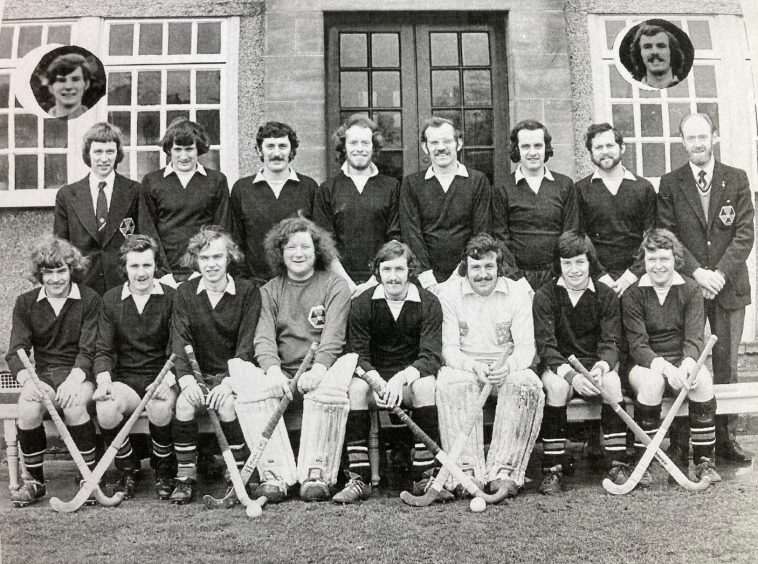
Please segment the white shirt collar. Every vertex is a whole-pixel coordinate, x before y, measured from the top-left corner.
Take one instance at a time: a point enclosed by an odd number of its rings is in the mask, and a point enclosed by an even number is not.
[[[526,178],[522,172],[520,164],[515,171],[515,182],[516,184],[521,180]],[[541,178],[546,178],[551,181],[554,181],[554,177],[546,165],[543,168],[543,173]]]
[[[641,287],[653,287],[654,285],[647,272],[640,277],[638,284]],[[671,286],[684,285],[685,281],[681,275],[675,271],[673,277],[672,281]]]
[[[89,182],[90,190],[96,194],[99,189],[98,184],[103,181],[107,184],[106,185],[105,190],[112,189],[115,179],[115,171],[111,171],[106,177],[105,179],[101,179],[92,173],[89,174]]]
[[[693,176],[697,182],[699,178],[699,174],[702,169],[706,172],[706,178],[707,182],[711,182],[713,178],[713,172],[715,164],[715,159],[712,154],[710,161],[702,167],[694,164],[690,161],[688,162],[692,171]]]
[[[231,275],[227,274],[227,284],[224,293],[227,293],[231,295],[236,295],[236,287],[233,279]],[[207,293],[207,289],[204,283],[204,279],[202,277],[197,288],[196,294],[200,294],[201,292],[206,291]]]
[[[493,293],[498,292],[506,294],[509,294],[508,287],[505,277],[498,277],[495,288]],[[476,293],[467,277],[463,277],[463,282],[461,287],[463,295],[470,294],[474,294]]]
[[[179,174],[174,170],[171,162],[170,161],[164,169],[163,178],[167,177],[171,174],[174,173]],[[203,165],[198,162],[197,164],[197,168],[195,172],[197,172],[204,176],[207,176],[207,172]]]
[[[357,178],[365,177],[370,178],[378,175],[379,173],[378,169],[374,163],[372,162],[369,163],[369,169],[370,173],[367,175],[351,175],[349,172],[349,166],[346,160],[341,167],[342,172],[349,178],[359,177]]]
[[[69,294],[65,299],[72,299],[77,300],[81,299],[81,295],[80,290],[77,284],[72,282],[71,287]],[[36,301],[39,302],[44,300],[48,298],[45,291],[45,287],[42,285]]]
[[[408,287],[408,291],[404,301],[421,303],[420,295],[417,287],[411,282]],[[384,290],[383,286],[384,285],[380,284],[376,286],[372,296],[373,300],[387,299]]]
[[[567,289],[573,291],[584,291],[582,290],[574,290],[567,287],[563,276],[559,276],[557,283],[557,286],[563,287]],[[591,277],[590,277],[588,281],[588,285],[585,289],[594,292],[592,293],[596,292],[594,284]]]
[[[263,168],[259,169],[254,178],[253,183],[258,183],[263,182],[268,183],[268,182],[263,174]],[[292,180],[296,182],[300,181],[298,176],[295,171],[291,166],[289,169],[289,175],[285,181]]]
[[[469,176],[466,166],[459,162],[457,165],[457,169],[454,175],[468,178]],[[428,180],[432,178],[437,176],[432,165],[427,170],[425,174],[425,180]]]
[[[154,280],[152,289],[149,294],[152,295],[165,295],[161,284],[156,280]],[[121,300],[124,300],[133,295],[130,289],[128,282],[125,282],[122,288],[121,296]]]
[[[632,172],[622,166],[623,171],[624,171],[623,175],[622,180],[626,179],[627,180],[635,181],[637,179]],[[599,169],[596,167],[594,172],[591,178],[591,181],[598,180],[604,180],[599,173]]]

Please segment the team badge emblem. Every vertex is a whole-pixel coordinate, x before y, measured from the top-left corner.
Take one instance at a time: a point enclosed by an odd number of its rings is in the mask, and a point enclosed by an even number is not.
[[[459,332],[461,337],[466,337],[469,333],[469,328],[468,324],[464,321],[460,321],[462,322],[459,322]]]
[[[729,205],[721,207],[719,214],[720,219],[725,226],[731,226],[733,223],[736,215],[733,206]]]
[[[308,319],[313,328],[318,329],[322,329],[325,325],[325,308],[322,304],[311,308],[309,312]]]
[[[135,229],[134,220],[130,217],[123,219],[119,227],[119,230],[124,237],[126,237],[133,234]]]
[[[511,322],[502,322],[496,324],[496,339],[498,345],[503,345],[511,340]]]

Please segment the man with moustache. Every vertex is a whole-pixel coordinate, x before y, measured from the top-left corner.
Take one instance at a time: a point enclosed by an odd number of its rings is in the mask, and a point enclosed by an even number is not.
[[[379,248],[386,242],[400,236],[398,205],[400,186],[396,179],[380,174],[373,160],[381,150],[383,139],[376,122],[357,113],[346,120],[335,133],[333,137],[338,159],[342,164],[340,171],[321,185],[317,193],[314,211],[314,221],[330,232],[334,237],[340,256],[340,261],[354,297],[378,283],[372,272],[372,259]]]
[[[719,337],[713,352],[714,383],[737,383],[737,356],[742,333],[746,306],[751,302],[751,291],[746,261],[752,249],[754,240],[754,210],[751,191],[745,171],[725,165],[714,158],[713,147],[718,141],[718,133],[710,115],[695,112],[682,118],[679,131],[690,162],[662,177],[658,197],[658,225],[670,230],[681,239],[684,249],[684,260],[680,272],[695,279],[705,298],[705,312],[712,333]],[[716,416],[716,455],[725,460],[736,462],[749,462],[753,456],[737,443],[735,436],[737,417],[733,415]],[[681,461],[687,461],[686,443],[680,446]]]
[[[471,237],[488,229],[492,191],[490,183],[483,173],[466,167],[458,161],[458,153],[463,147],[462,135],[451,120],[436,116],[427,119],[422,125],[420,132],[422,150],[431,158],[432,164],[427,170],[408,175],[403,180],[400,193],[399,213],[402,236],[419,261],[420,272],[418,279],[422,287],[435,293],[439,292],[438,284],[445,281],[455,269],[466,244]]]
[[[232,221],[232,232],[235,240],[245,254],[245,263],[241,275],[263,285],[273,277],[264,252],[264,238],[271,228],[285,218],[301,215],[305,217],[312,217],[317,184],[312,178],[296,172],[291,164],[297,153],[299,142],[296,132],[287,124],[271,121],[259,127],[256,137],[257,151],[264,166],[254,175],[239,179],[233,186],[230,201]]]
[[[669,87],[678,84],[682,77],[684,60],[684,55],[677,39],[671,32],[659,25],[643,22],[638,28],[630,47],[630,51],[633,67],[633,78],[646,85],[660,89]]]

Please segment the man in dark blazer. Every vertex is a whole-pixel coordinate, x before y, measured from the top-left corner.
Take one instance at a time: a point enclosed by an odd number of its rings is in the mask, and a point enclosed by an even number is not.
[[[102,295],[105,291],[124,283],[118,261],[118,250],[128,235],[142,233],[156,237],[155,231],[141,195],[139,184],[115,172],[115,168],[124,158],[120,129],[108,123],[98,123],[89,129],[84,137],[82,153],[84,161],[90,168],[90,173],[79,181],[61,188],[56,197],[54,225],[54,234],[70,242],[90,259],[90,268],[82,283],[92,288]]]
[[[713,158],[713,147],[717,140],[717,130],[708,114],[694,113],[683,118],[679,128],[683,144],[689,156],[689,163],[661,177],[658,198],[658,226],[674,231],[685,247],[682,273],[694,278],[702,290],[711,331],[719,339],[713,350],[714,383],[733,383],[737,381],[737,355],[742,333],[746,306],[751,302],[751,291],[746,262],[754,243],[754,209],[746,171],[724,165]],[[736,462],[750,462],[751,454],[743,450],[735,440],[736,416],[716,416],[716,455],[723,459]],[[686,458],[686,450],[681,454]]]

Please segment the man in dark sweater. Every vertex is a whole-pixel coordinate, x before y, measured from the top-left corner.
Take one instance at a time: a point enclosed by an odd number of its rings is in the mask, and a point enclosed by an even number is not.
[[[374,259],[374,276],[381,282],[373,292],[365,292],[352,303],[349,324],[350,329],[349,338],[352,351],[359,354],[358,365],[368,373],[372,372],[386,381],[385,396],[375,399],[378,405],[392,408],[403,403],[413,410],[413,418],[426,433],[439,443],[439,431],[435,401],[435,386],[436,374],[441,365],[441,349],[442,311],[438,299],[431,293],[416,286],[409,278],[416,274],[417,261],[409,247],[393,239],[381,247]],[[353,503],[368,497],[371,488],[367,438],[370,425],[368,412],[370,389],[365,381],[354,378],[350,385],[351,408],[348,420],[343,461],[350,478],[344,490],[332,499],[338,503]],[[427,472],[436,466],[435,459],[423,444],[415,444],[412,453],[413,475],[417,493],[423,493]],[[453,498],[446,489],[442,495]]]
[[[492,195],[491,185],[483,173],[466,167],[458,161],[457,155],[463,146],[462,136],[451,120],[439,117],[431,117],[423,123],[420,133],[422,150],[430,157],[432,164],[427,170],[408,175],[403,180],[400,193],[400,223],[403,240],[409,245],[419,262],[420,273],[418,279],[422,287],[436,294],[439,290],[437,285],[445,281],[457,267],[463,250],[472,236],[488,230]]]
[[[635,176],[620,163],[626,148],[622,133],[607,123],[591,124],[585,135],[585,145],[596,168],[595,172],[575,184],[582,228],[589,236],[597,252],[597,256],[605,274],[598,280],[612,287],[619,296],[644,273],[644,263],[636,260],[643,233],[655,225],[656,211],[656,193],[651,183],[644,178]]]
[[[540,487],[541,494],[560,493],[563,474],[570,473],[565,452],[567,419],[566,405],[575,392],[586,399],[600,399],[600,386],[609,392],[617,403],[624,407],[620,378],[617,372],[619,345],[622,337],[620,312],[618,299],[611,288],[598,282],[599,265],[592,241],[585,235],[571,229],[560,236],[555,250],[557,279],[541,287],[534,296],[533,313],[537,353],[540,360],[540,372],[546,395],[546,405],[542,424],[543,458],[543,471],[547,474]],[[606,468],[612,481],[623,484],[630,475],[625,465],[626,427],[609,404],[603,403],[601,410],[601,421],[604,433],[604,449]],[[575,355],[590,371],[595,380],[588,379],[575,371],[567,360],[570,355]]]
[[[510,157],[512,162],[518,164],[516,170],[507,176],[503,184],[495,187],[493,195],[493,235],[506,245],[506,261],[521,271],[534,291],[552,278],[553,266],[553,250],[561,233],[579,227],[579,217],[576,196],[572,180],[567,176],[550,171],[545,164],[553,154],[552,137],[545,126],[534,120],[524,120],[516,125],[510,134]]]
[[[157,242],[144,234],[128,237],[122,246],[119,255],[121,270],[128,280],[120,287],[111,289],[104,295],[99,324],[94,369],[97,385],[93,398],[95,402],[98,421],[105,444],[110,444],[139,404],[147,389],[162,368],[171,350],[170,327],[174,290],[154,280],[159,255]],[[172,491],[176,464],[171,433],[171,422],[177,395],[175,375],[169,372],[146,406],[156,475],[156,493],[160,499],[168,499]],[[122,473],[114,490],[123,492],[125,500],[133,496],[135,483],[141,463],[128,438],[119,446],[114,465]]]
[[[100,298],[94,290],[78,284],[85,276],[88,262],[75,247],[65,240],[52,236],[45,236],[33,249],[31,258],[33,278],[43,286],[18,295],[13,311],[11,335],[6,361],[11,372],[22,387],[18,402],[18,437],[21,454],[29,477],[19,489],[11,494],[11,502],[19,508],[35,502],[46,494],[43,464],[47,443],[43,420],[46,410],[40,392],[16,352],[23,349],[28,355],[34,354],[36,372],[39,376],[43,390],[62,411],[67,426],[87,465],[92,469],[95,463],[95,427],[86,409],[94,390],[92,371]]]
[[[206,168],[197,159],[210,149],[210,139],[203,126],[184,118],[178,118],[169,125],[161,142],[162,149],[170,161],[165,168],[149,173],[143,178],[142,187],[146,202],[158,234],[161,249],[165,256],[163,277],[160,281],[174,287],[188,279],[192,271],[180,263],[189,240],[203,225],[216,224],[229,229],[229,189],[225,175],[218,171]]]
[[[296,155],[299,141],[295,131],[289,125],[278,122],[267,122],[259,128],[256,136],[257,150],[263,165],[256,175],[239,179],[232,188],[230,203],[233,237],[245,254],[245,263],[241,269],[242,277],[252,279],[262,286],[274,276],[267,263],[263,245],[265,237],[272,227],[285,218],[300,215],[310,218],[313,214],[314,201],[318,185],[312,178],[295,172],[291,164]]]
[[[335,133],[333,137],[338,159],[342,164],[340,172],[322,184],[318,190],[314,212],[314,221],[331,233],[336,241],[341,263],[354,298],[365,290],[376,285],[377,281],[372,272],[371,262],[378,249],[386,242],[400,237],[398,209],[400,186],[396,179],[380,174],[372,160],[381,150],[383,138],[376,123],[362,114],[357,114],[350,117]]]
[[[198,430],[196,415],[197,410],[206,408],[216,410],[223,430],[238,466],[243,466],[249,453],[234,408],[234,395],[227,369],[227,361],[235,357],[250,362],[254,357],[253,341],[261,307],[260,293],[257,286],[249,281],[233,279],[227,272],[231,262],[242,262],[243,256],[229,235],[218,226],[206,226],[190,239],[183,265],[198,270],[201,275],[181,285],[175,295],[172,316],[173,350],[177,355],[175,369],[181,391],[176,403],[172,431],[178,466],[176,486],[171,496],[172,503],[182,504],[190,502],[193,498],[196,475],[196,450]],[[192,345],[203,374],[202,381],[196,380],[184,350],[187,344]]]
[[[689,419],[692,436],[693,459],[697,478],[708,476],[712,482],[721,481],[713,462],[716,402],[711,373],[704,365],[696,375],[692,373],[703,348],[704,328],[703,292],[695,281],[676,272],[683,265],[683,247],[674,234],[664,229],[654,229],[646,232],[641,245],[640,257],[644,258],[646,273],[625,292],[622,301],[623,322],[630,354],[634,364],[629,373],[629,382],[635,398],[634,416],[640,427],[652,437],[659,428],[662,396],[667,388],[679,392],[683,386],[688,385]],[[638,485],[646,488],[653,482],[647,470]],[[646,449],[641,442],[634,442],[638,459]]]

